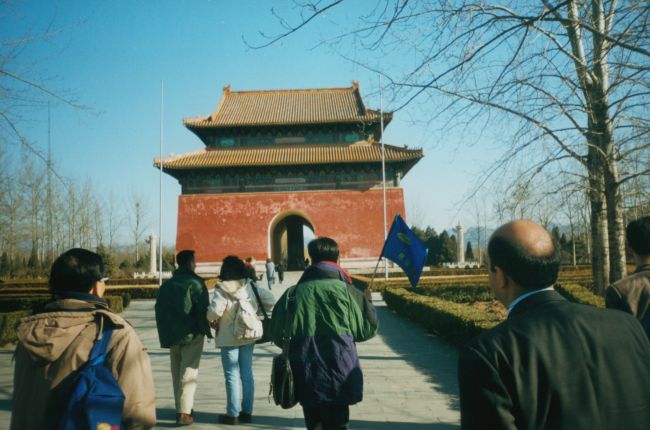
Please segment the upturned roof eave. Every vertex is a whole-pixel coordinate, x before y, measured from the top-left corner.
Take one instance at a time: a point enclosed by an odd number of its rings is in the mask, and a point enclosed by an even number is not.
[[[377,164],[381,163],[381,159],[367,159],[365,160],[340,160],[334,161],[330,160],[305,162],[298,161],[294,162],[286,162],[271,164],[262,162],[256,163],[220,165],[218,166],[213,165],[183,166],[169,166],[165,165],[165,160],[163,160],[163,171],[184,171],[195,170],[218,169],[245,168],[273,167],[310,165],[343,164],[347,165],[352,164]],[[403,163],[407,165],[407,169],[404,172],[405,175],[424,155],[422,149],[406,149],[413,152],[410,157],[399,159],[385,159],[385,162],[391,164]],[[153,164],[155,168],[160,168],[160,159],[155,159]]]

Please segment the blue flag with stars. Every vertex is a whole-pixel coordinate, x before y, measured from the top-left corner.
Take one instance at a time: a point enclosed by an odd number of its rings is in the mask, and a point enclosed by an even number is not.
[[[420,239],[410,229],[405,223],[399,214],[397,214],[391,227],[383,247],[381,255],[389,259],[402,268],[408,277],[410,282],[413,287],[417,285],[425,263],[427,253],[427,249]]]

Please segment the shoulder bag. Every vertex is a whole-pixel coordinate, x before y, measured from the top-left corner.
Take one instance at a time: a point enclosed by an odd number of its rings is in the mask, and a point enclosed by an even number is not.
[[[295,303],[296,285],[288,293],[286,304],[285,321],[282,340],[282,353],[273,358],[269,396],[272,394],[276,405],[280,405],[284,409],[290,409],[298,403],[297,395],[291,365],[289,360],[290,332],[293,318],[295,311]]]

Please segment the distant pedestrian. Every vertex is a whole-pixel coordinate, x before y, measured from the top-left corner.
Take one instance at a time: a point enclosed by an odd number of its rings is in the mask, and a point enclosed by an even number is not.
[[[124,395],[122,425],[125,430],[152,428],[156,423],[155,395],[151,365],[148,355],[133,327],[124,319],[110,310],[107,302],[102,298],[105,290],[104,264],[100,255],[85,249],[75,248],[67,251],[57,258],[52,265],[49,281],[49,288],[53,298],[40,313],[22,319],[16,329],[18,341],[15,352],[12,411],[10,430],[36,430],[53,428],[71,397],[69,376],[87,362],[95,340],[107,332],[102,327],[110,327],[113,331],[107,349],[104,365],[110,369]]]
[[[258,281],[262,281],[263,274],[258,276],[255,267],[255,259],[252,257],[246,257],[244,261],[245,265],[245,278],[249,279],[256,283]]]
[[[363,292],[352,285],[350,276],[338,265],[339,249],[335,241],[324,236],[311,241],[307,247],[313,263],[304,273],[296,286],[287,290],[276,304],[272,317],[271,340],[278,346],[282,346],[288,294],[295,294],[295,304],[292,308],[293,322],[289,335],[290,339],[289,358],[296,384],[297,397],[302,407],[307,429],[347,429],[349,418],[349,406],[362,401],[363,379],[356,343],[371,339],[375,334],[378,322],[375,309],[370,300],[369,291]]]
[[[617,309],[632,314],[640,321],[646,333],[650,339],[650,216],[645,216],[629,223],[626,229],[627,248],[634,258],[636,269],[633,274],[611,285],[606,291],[605,299],[607,308]]]
[[[278,275],[279,283],[282,284],[284,279],[285,265],[284,260],[281,260],[277,266],[276,265],[276,270]]]
[[[273,294],[262,288],[257,287],[255,283],[245,275],[245,263],[235,256],[228,256],[223,260],[218,283],[214,290],[213,296],[207,312],[207,319],[217,331],[215,343],[220,349],[221,360],[226,384],[227,403],[226,414],[220,414],[218,418],[219,423],[229,425],[252,422],[254,391],[254,380],[252,364],[255,340],[241,340],[234,335],[237,330],[238,315],[243,306],[261,314],[255,292],[256,291],[265,310],[270,312],[275,301]]]
[[[210,328],[205,316],[209,302],[209,295],[204,280],[195,273],[196,262],[193,250],[182,250],[176,257],[178,268],[170,279],[163,283],[159,291],[155,306],[156,322],[161,347],[170,349],[171,372],[174,395],[177,425],[189,425],[193,423],[193,411],[194,397],[197,387],[199,366],[204,344],[205,337],[212,338]]]
[[[271,290],[274,284],[275,278],[275,265],[273,261],[269,258],[267,258],[266,261],[265,265],[267,280],[269,290]]]

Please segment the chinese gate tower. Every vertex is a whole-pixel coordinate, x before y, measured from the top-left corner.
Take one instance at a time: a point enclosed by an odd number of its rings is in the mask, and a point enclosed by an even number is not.
[[[315,236],[327,236],[336,240],[340,247],[341,264],[347,267],[373,266],[383,246],[382,146],[378,143],[381,134],[380,113],[365,107],[357,81],[351,87],[295,90],[233,91],[227,86],[215,111],[209,116],[183,119],[184,125],[201,139],[206,148],[197,151],[163,159],[163,170],[178,180],[182,189],[179,199],[176,250],[195,249],[199,266],[219,264],[226,255],[253,256],[259,261],[270,257],[277,263],[283,260],[290,270],[300,268],[307,257],[304,242],[305,229],[311,230]],[[400,180],[423,156],[422,151],[384,145],[386,178],[387,221],[389,227],[395,214],[405,212]],[[392,113],[384,113],[384,127],[392,118]],[[153,165],[161,167],[157,158]]]

